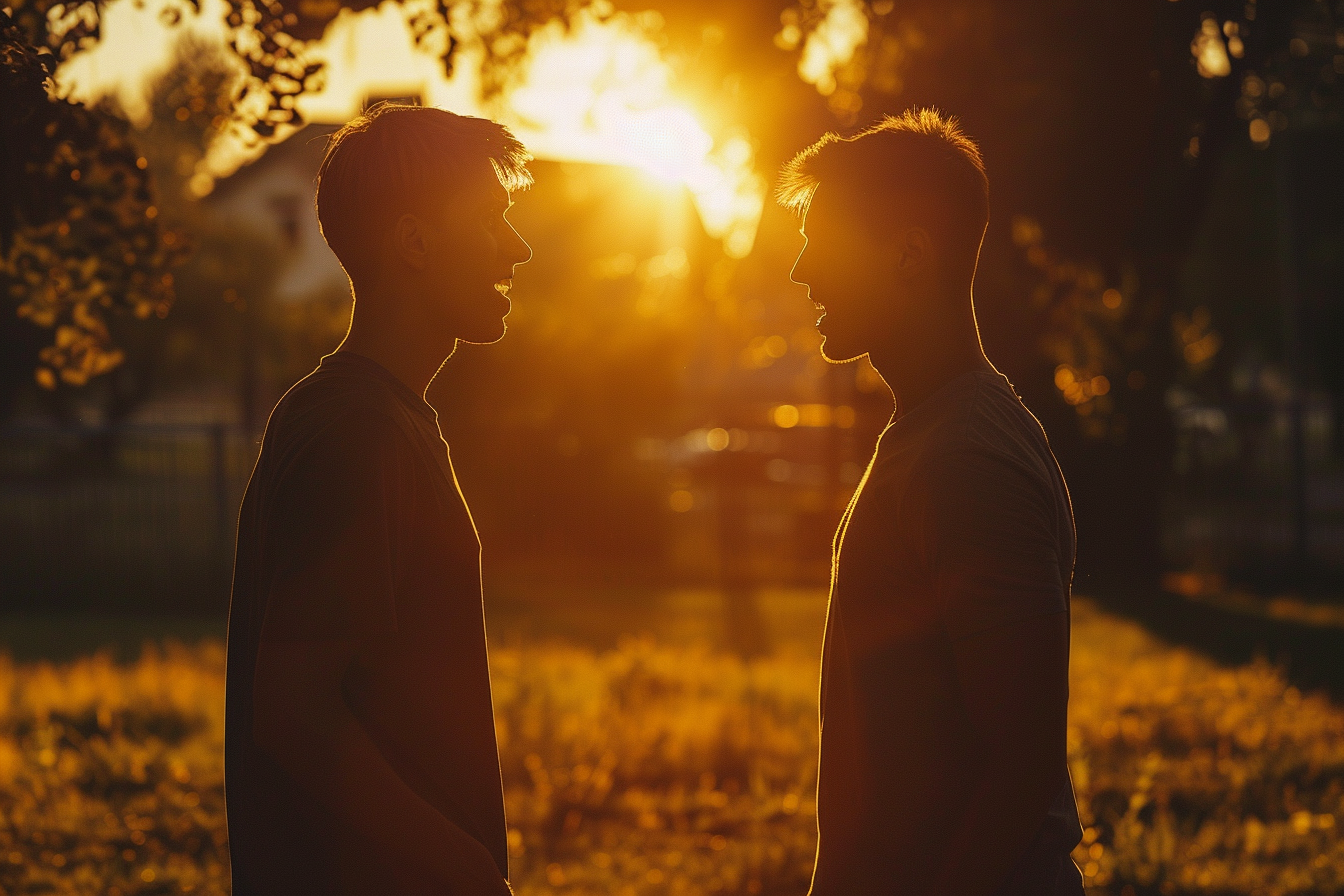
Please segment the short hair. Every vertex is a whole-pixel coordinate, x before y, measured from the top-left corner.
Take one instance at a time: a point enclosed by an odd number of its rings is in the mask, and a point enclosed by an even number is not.
[[[404,213],[421,207],[426,195],[440,195],[462,189],[487,160],[507,191],[528,188],[533,178],[525,166],[533,157],[506,127],[488,119],[459,115],[442,109],[385,101],[374,106],[331,134],[317,177],[315,205],[322,235],[352,278],[370,264],[378,237]]]
[[[952,250],[968,253],[973,267],[988,219],[988,181],[979,147],[963,131],[958,120],[932,108],[911,109],[897,116],[890,115],[848,139],[830,131],[783,166],[776,194],[779,203],[800,216],[805,213],[820,182],[835,182],[859,200],[858,209],[879,225],[891,222],[894,214],[909,209],[910,217],[942,233]]]

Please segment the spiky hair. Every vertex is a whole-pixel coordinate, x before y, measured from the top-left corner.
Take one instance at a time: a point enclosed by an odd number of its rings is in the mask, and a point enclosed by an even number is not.
[[[909,172],[911,181],[934,175],[936,184],[947,177],[977,187],[987,209],[988,188],[983,159],[978,146],[962,129],[958,120],[934,108],[909,109],[897,116],[889,115],[855,135],[847,138],[830,131],[783,166],[776,192],[777,201],[798,215],[805,212],[819,183],[846,168],[849,180],[858,177],[879,186],[885,180],[905,180],[896,167],[913,165],[925,170]]]

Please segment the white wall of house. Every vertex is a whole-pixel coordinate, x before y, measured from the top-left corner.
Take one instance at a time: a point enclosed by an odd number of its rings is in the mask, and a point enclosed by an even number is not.
[[[215,215],[224,222],[234,222],[257,231],[282,250],[282,264],[275,288],[274,300],[283,303],[300,303],[315,296],[348,290],[348,278],[321,235],[314,203],[315,179],[331,128],[309,126],[267,150],[263,156],[218,183],[215,191],[206,201]]]

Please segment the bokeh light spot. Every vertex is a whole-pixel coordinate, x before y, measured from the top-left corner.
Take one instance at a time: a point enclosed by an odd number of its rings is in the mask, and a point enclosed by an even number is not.
[[[771,415],[773,421],[775,425],[781,428],[792,428],[798,425],[800,418],[800,413],[796,406],[789,404],[781,404],[774,408]]]

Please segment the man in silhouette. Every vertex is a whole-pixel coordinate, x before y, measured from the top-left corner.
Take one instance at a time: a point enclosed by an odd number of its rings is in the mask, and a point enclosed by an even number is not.
[[[930,109],[887,118],[849,140],[828,134],[785,166],[779,199],[802,215],[805,245],[792,274],[818,305],[825,357],[840,363],[866,354],[894,392],[897,407],[836,534],[823,661],[818,811],[819,842],[811,893],[815,896],[1033,894],[1082,894],[1081,877],[1068,855],[1082,837],[1065,759],[1070,586],[1074,556],[1074,521],[1065,484],[1040,425],[982,351],[971,289],[988,216],[988,188],[980,153],[955,122]]]
[[[342,345],[282,398],[270,418],[241,512],[229,626],[226,737],[226,790],[234,894],[508,894],[506,829],[488,671],[481,588],[480,545],[425,390],[458,342],[491,343],[503,337],[512,269],[530,258],[530,249],[505,218],[512,191],[529,185],[526,150],[497,123],[435,109],[385,104],[349,123],[332,137],[318,177],[317,208],[323,234],[350,277],[356,302]]]

